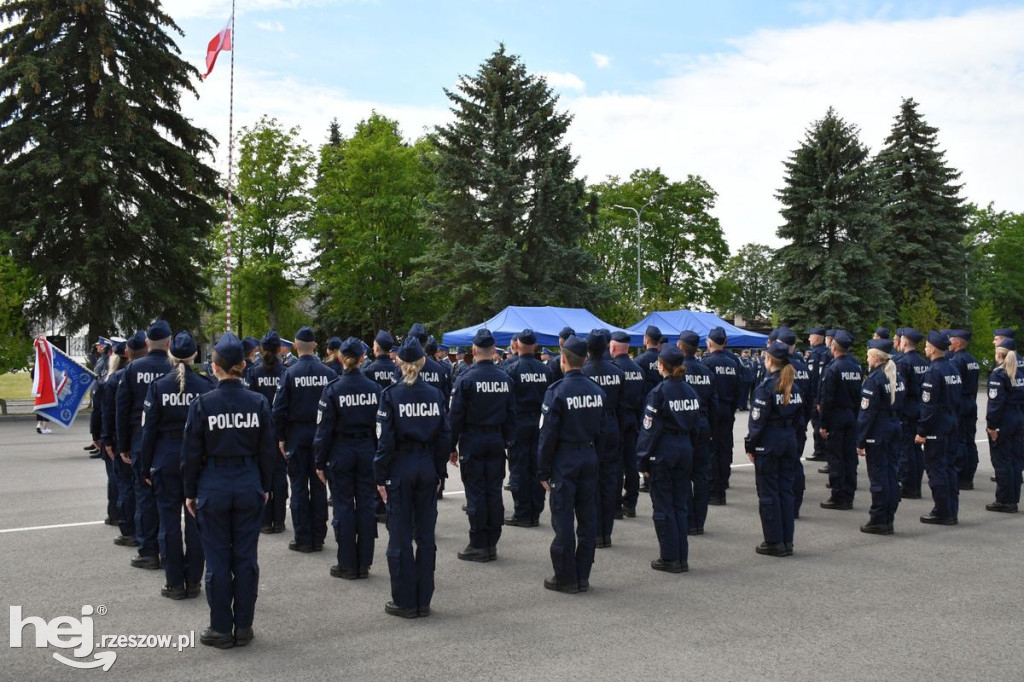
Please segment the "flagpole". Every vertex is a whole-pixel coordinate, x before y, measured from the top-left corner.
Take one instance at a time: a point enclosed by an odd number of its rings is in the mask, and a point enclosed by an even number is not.
[[[232,332],[232,275],[231,248],[233,228],[233,99],[235,40],[235,0],[232,1],[230,38],[231,42],[231,55],[229,101],[229,134],[228,165],[227,200],[227,219],[225,263],[226,267],[226,316],[225,331]]]

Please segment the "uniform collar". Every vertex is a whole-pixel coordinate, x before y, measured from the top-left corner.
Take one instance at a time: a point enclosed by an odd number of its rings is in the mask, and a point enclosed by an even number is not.
[[[228,378],[218,381],[218,388],[223,389],[235,390],[236,389],[245,389],[240,379],[236,378]]]

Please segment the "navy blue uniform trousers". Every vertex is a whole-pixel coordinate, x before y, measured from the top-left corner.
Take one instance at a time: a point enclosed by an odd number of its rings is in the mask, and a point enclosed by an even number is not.
[[[434,575],[436,559],[435,529],[437,516],[436,492],[438,483],[432,452],[424,447],[409,444],[396,454],[387,485],[387,512],[389,540],[386,552],[389,567],[393,604],[404,609],[423,609],[429,607],[434,593]],[[415,552],[412,545],[415,539],[416,545]]]
[[[316,474],[312,442],[315,431],[315,424],[292,424],[288,435],[287,454],[287,468],[291,486],[291,511],[295,542],[301,545],[322,546],[326,537],[327,519],[327,495],[326,486],[321,482]]]
[[[376,510],[378,497],[373,472],[373,460],[375,453],[375,443],[371,438],[347,439],[341,438],[336,442],[326,466],[326,477],[332,486],[333,514],[332,524],[338,548],[337,555],[338,563],[342,568],[352,570],[370,567],[373,562],[374,548],[377,535]]]
[[[159,519],[156,502],[152,488],[146,484],[144,479],[149,478],[150,473],[141,471],[141,458],[140,454],[142,441],[141,432],[132,437],[131,457],[132,463],[131,467],[134,493],[134,515],[135,537],[139,544],[138,550],[139,556],[158,556],[159,550],[158,534],[159,530]]]
[[[598,464],[596,452],[592,447],[560,448],[555,454],[551,479],[550,504],[552,526],[555,532],[550,551],[556,579],[560,584],[588,583],[595,553],[598,518]]]
[[[765,543],[792,543],[794,532],[794,499],[793,495],[795,471],[799,455],[796,451],[795,436],[790,428],[782,427],[766,427],[766,432],[762,437],[766,452],[755,455],[755,480],[759,501],[759,510]]]
[[[681,561],[686,563],[688,556],[688,529],[695,524],[687,518],[691,495],[690,490],[697,449],[691,449],[686,435],[662,432],[653,455],[656,459],[650,466],[651,477],[650,482],[651,499],[653,508],[653,521],[660,547],[660,557],[667,562]]]
[[[475,432],[469,426],[459,441],[459,456],[466,496],[467,512],[470,528],[469,532],[470,544],[473,548],[484,549],[495,547],[501,535],[504,511],[502,489],[505,473],[505,448],[500,432]]]
[[[899,423],[893,419],[889,424],[876,424],[873,436],[874,443],[868,442],[865,448],[865,457],[871,497],[871,506],[869,510],[870,523],[878,525],[892,525],[900,500],[900,492],[898,476],[898,451],[901,433]]]
[[[539,432],[538,427],[539,414],[524,420],[517,419],[517,438],[511,449],[509,458],[510,474],[510,486],[514,501],[514,518],[536,522],[543,511],[545,504],[545,491],[537,479],[537,454]]]
[[[164,567],[167,587],[184,587],[185,583],[196,586],[202,578],[205,560],[195,518],[188,513],[184,513],[184,535],[182,531],[182,518],[185,498],[181,472],[182,441],[178,439],[161,439],[156,446],[151,476],[159,519],[158,544]]]

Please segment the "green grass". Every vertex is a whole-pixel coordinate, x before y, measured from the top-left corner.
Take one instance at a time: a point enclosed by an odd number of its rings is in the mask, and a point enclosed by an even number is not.
[[[0,398],[8,400],[26,400],[31,398],[31,379],[30,375],[27,371],[14,373],[0,374]]]

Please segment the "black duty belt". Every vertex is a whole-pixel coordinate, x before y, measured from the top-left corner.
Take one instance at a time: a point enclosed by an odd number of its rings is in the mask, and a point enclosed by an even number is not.
[[[401,437],[397,441],[400,446],[404,446],[418,448],[424,448],[428,446],[428,442],[424,441],[405,437]]]
[[[558,449],[585,449],[594,447],[593,441],[572,441],[560,440],[558,443]]]
[[[468,425],[464,428],[466,433],[493,433],[500,432],[502,427],[499,425]]]
[[[211,460],[214,466],[218,468],[225,467],[241,467],[254,461],[252,457],[213,457]]]
[[[530,412],[517,412],[517,418],[539,418],[541,411],[532,411]]]
[[[687,433],[684,430],[676,428],[668,427],[664,427],[662,432],[674,435],[681,435]]]
[[[769,419],[767,423],[772,426],[780,426],[790,428],[796,425],[796,420],[792,418],[787,419]]]
[[[344,440],[351,440],[366,439],[370,437],[374,434],[369,431],[365,431],[361,432],[357,432],[341,433],[337,435]]]

